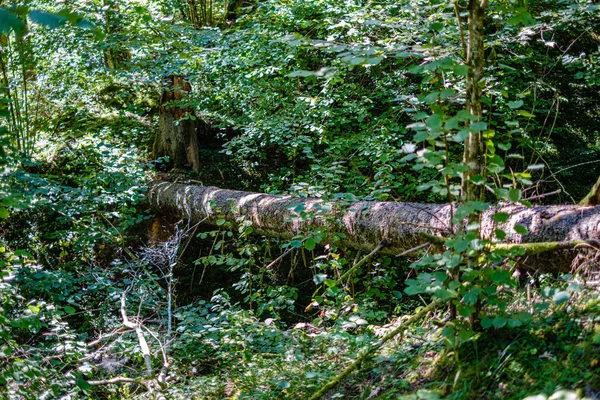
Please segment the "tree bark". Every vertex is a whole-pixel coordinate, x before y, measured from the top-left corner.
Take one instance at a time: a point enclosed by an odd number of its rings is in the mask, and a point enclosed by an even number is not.
[[[483,117],[483,112],[481,100],[482,90],[480,83],[484,76],[485,57],[484,48],[484,16],[487,0],[468,0],[468,36],[466,60],[465,64],[469,67],[466,78],[466,108],[477,121],[481,121]],[[480,130],[476,132],[470,131],[465,143],[463,155],[463,162],[467,167],[462,177],[462,201],[477,201],[483,197],[482,185],[474,185],[471,180],[474,176],[483,175],[481,159],[484,156],[482,134]]]
[[[344,236],[335,243],[339,246],[368,251],[384,243],[382,253],[396,255],[428,242],[440,241],[450,233],[451,206],[447,204],[432,204],[385,202],[329,202],[316,198],[302,198],[290,196],[281,196],[155,181],[149,185],[148,200],[151,207],[157,213],[215,225],[221,219],[236,223],[241,217],[250,222],[255,233],[288,240],[299,234],[308,236],[317,229],[330,233],[341,232]],[[481,214],[481,236],[493,240],[495,229],[501,229],[507,232],[504,244],[522,244],[539,243],[542,249],[556,248],[560,250],[522,258],[521,263],[528,268],[549,271],[568,271],[577,252],[569,244],[578,241],[600,241],[600,206],[584,207],[569,205],[524,207],[520,205],[508,205],[496,210],[487,210]],[[509,213],[510,218],[502,224],[495,224],[492,219],[495,212]],[[520,224],[529,231],[526,235],[517,234],[513,228]],[[305,218],[301,218],[300,212],[306,213]],[[334,235],[329,235],[327,240],[331,241]],[[554,246],[546,242],[559,242]]]
[[[159,119],[159,128],[153,146],[153,154],[154,158],[169,156],[171,165],[177,168],[191,167],[195,171],[199,170],[201,165],[200,156],[200,136],[208,136],[210,130],[208,124],[201,119],[197,118],[193,110],[189,107],[177,103],[184,101],[191,91],[191,85],[181,76],[172,75],[167,78],[167,87],[162,95]]]

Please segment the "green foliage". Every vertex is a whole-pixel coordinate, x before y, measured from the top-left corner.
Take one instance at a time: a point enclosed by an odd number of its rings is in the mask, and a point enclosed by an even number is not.
[[[331,398],[519,398],[540,393],[547,397],[562,388],[597,391],[598,293],[587,290],[580,277],[519,273],[514,260],[523,250],[494,248],[495,240],[528,233],[518,224],[512,232],[496,228],[494,239],[482,240],[472,216],[503,203],[529,205],[527,198],[559,187],[578,198],[598,176],[598,125],[598,5],[585,1],[490,2],[486,28],[486,75],[483,81],[485,118],[478,122],[464,108],[466,67],[453,2],[417,0],[394,2],[268,1],[238,4],[236,22],[224,23],[226,13],[221,2],[137,1],[120,2],[91,0],[60,3],[41,1],[0,8],[1,55],[3,64],[0,139],[0,392],[11,398],[131,398],[148,395],[142,383],[90,386],[88,381],[118,376],[143,378],[144,363],[137,334],[124,328],[119,304],[123,295],[130,320],[141,323],[150,345],[153,371],[161,370],[163,350],[170,365],[164,391],[168,398],[308,398],[422,302],[437,298],[448,306],[366,361]],[[357,200],[456,201],[460,199],[463,145],[470,132],[483,134],[485,172],[470,181],[487,192],[481,201],[458,203],[454,210],[455,230],[444,239],[440,253],[420,253],[413,264],[392,257],[351,252],[342,246],[344,235],[319,229],[281,241],[255,237],[247,220],[232,225],[221,218],[212,231],[201,225],[189,229],[190,242],[166,245],[152,254],[176,254],[167,264],[142,256],[146,245],[143,202],[146,181],[155,163],[147,161],[165,75],[184,75],[194,91],[183,103],[220,130],[221,150],[205,145],[203,171],[176,176],[204,183],[335,200],[314,212],[296,208],[299,217],[335,218],[336,208]],[[497,225],[507,221],[509,214],[495,213]]]

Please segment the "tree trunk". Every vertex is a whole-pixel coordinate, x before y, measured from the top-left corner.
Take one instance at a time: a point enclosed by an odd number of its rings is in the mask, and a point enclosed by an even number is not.
[[[468,70],[466,78],[466,108],[478,122],[482,120],[483,112],[481,100],[482,90],[480,83],[484,76],[485,55],[484,50],[484,14],[487,2],[480,0],[469,0],[468,9],[468,41],[466,59]],[[470,132],[466,140],[463,155],[463,163],[469,168],[463,173],[462,186],[462,202],[480,200],[483,196],[482,185],[475,185],[470,180],[477,175],[482,175],[481,157],[484,156],[482,134],[479,129],[477,132]]]
[[[237,224],[239,216],[250,222],[255,233],[288,240],[299,234],[309,236],[317,229],[331,233],[337,232],[345,235],[335,244],[369,252],[380,244],[385,243],[382,253],[396,255],[425,243],[439,241],[450,232],[451,205],[445,204],[396,203],[392,202],[355,202],[351,203],[329,202],[316,198],[302,198],[290,196],[281,196],[155,181],[150,184],[148,198],[150,206],[157,213],[215,225],[220,218]],[[518,205],[509,205],[496,210],[484,211],[481,216],[481,233],[484,238],[492,239],[496,228],[507,232],[504,244],[538,244],[542,252],[553,248],[559,250],[522,258],[521,263],[528,268],[549,271],[568,271],[576,254],[569,244],[578,241],[600,241],[600,206],[582,207],[571,205],[525,207]],[[494,211],[509,213],[510,217],[504,224],[493,224]],[[513,228],[520,224],[530,232],[525,235],[517,234]],[[306,213],[306,218],[299,217],[301,212]]]
[[[186,98],[191,91],[191,85],[181,76],[172,75],[168,77],[167,87],[162,95],[159,119],[159,127],[153,147],[153,156],[157,158],[166,156],[170,157],[170,164],[177,168],[190,167],[197,172],[200,167],[200,146],[199,135],[204,133],[204,137],[209,134],[208,124],[196,117],[194,112],[191,108],[176,104]]]
[[[107,36],[110,38],[109,42],[112,42],[110,46],[104,50],[104,62],[106,67],[111,70],[127,70],[131,61],[131,51],[120,40],[124,33],[124,28],[120,19],[120,12],[118,2],[111,0],[104,0],[103,4],[103,8],[105,11],[105,28]]]

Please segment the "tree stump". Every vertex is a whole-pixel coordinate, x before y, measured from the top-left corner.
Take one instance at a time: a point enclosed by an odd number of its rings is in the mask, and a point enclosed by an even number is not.
[[[204,121],[196,117],[194,110],[185,104],[185,100],[191,91],[191,86],[182,76],[172,75],[167,77],[166,87],[163,92],[160,104],[159,127],[153,146],[153,154],[154,158],[168,156],[170,160],[169,165],[176,168],[191,168],[196,171],[200,170],[199,134],[208,135],[209,126]]]

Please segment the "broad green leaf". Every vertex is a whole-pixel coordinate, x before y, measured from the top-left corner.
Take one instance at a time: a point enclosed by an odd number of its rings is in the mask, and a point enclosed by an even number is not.
[[[489,329],[492,325],[492,320],[488,317],[484,317],[483,319],[482,317],[481,324],[482,328],[487,329]]]
[[[528,232],[527,228],[522,225],[518,225],[518,224],[514,226],[515,233],[516,232],[521,235],[527,235],[529,231]]]
[[[0,219],[4,219],[8,217],[9,215],[9,211],[4,207],[0,207]]]
[[[426,124],[429,128],[433,130],[437,130],[441,129],[442,123],[442,117],[438,114],[431,114],[426,120]]]
[[[497,316],[493,319],[492,323],[495,328],[501,328],[505,326],[507,322],[506,318],[500,317],[501,316]]]
[[[32,10],[29,15],[33,22],[42,25],[46,26],[50,28],[56,28],[66,23],[67,19],[63,16],[39,10]]]
[[[316,244],[315,240],[313,238],[309,238],[304,242],[304,246],[307,250],[311,251],[315,248]]]
[[[456,142],[464,142],[467,138],[469,135],[469,131],[467,130],[459,130],[454,136],[453,134],[452,140]]]
[[[443,29],[444,25],[444,24],[440,22],[436,22],[429,25],[429,28],[434,31],[440,31]]]
[[[521,198],[522,194],[520,189],[511,188],[510,190],[509,188],[509,192],[508,196],[510,201],[514,203],[519,201]]]
[[[508,106],[512,109],[516,109],[521,107],[524,103],[522,100],[518,100],[516,101],[512,101],[508,103]]]
[[[458,335],[460,340],[464,342],[465,341],[469,340],[473,335],[475,333],[471,330],[469,329],[463,329],[459,331]]]
[[[428,137],[429,136],[428,132],[425,131],[421,131],[421,132],[416,133],[413,138],[415,142],[420,142],[425,141]]]
[[[64,309],[67,314],[73,314],[77,311],[76,310],[74,307],[70,306],[65,306]]]
[[[378,65],[383,59],[383,57],[371,57],[366,60],[365,65]]]
[[[336,286],[337,282],[336,280],[326,279],[325,279],[323,283],[328,287],[330,287],[331,288]]]
[[[314,274],[313,280],[316,285],[320,285],[326,280],[327,276],[326,274],[316,274],[315,276]]]
[[[563,303],[569,300],[571,296],[569,292],[565,291],[559,291],[553,295],[552,300],[556,303],[561,304],[559,303]]]
[[[510,215],[508,213],[500,212],[496,212],[493,217],[494,221],[498,222],[500,223],[505,222],[509,219]]]
[[[490,277],[491,281],[495,283],[502,284],[508,282],[510,278],[510,275],[508,271],[501,269],[496,269],[491,273]]]
[[[8,33],[12,29],[17,35],[21,34],[23,29],[25,26],[24,22],[16,15],[6,8],[0,8],[0,34]]]
[[[535,117],[535,115],[529,112],[522,110],[518,110],[517,113],[518,114],[525,117],[530,118]]]
[[[458,76],[466,76],[468,72],[468,67],[465,65],[455,65],[453,69],[454,74]]]
[[[311,71],[299,70],[298,71],[294,71],[288,74],[287,76],[290,77],[304,77],[315,76],[315,73]]]
[[[482,121],[478,122],[475,122],[471,123],[470,128],[471,131],[476,132],[482,131],[487,129],[487,123]]]

